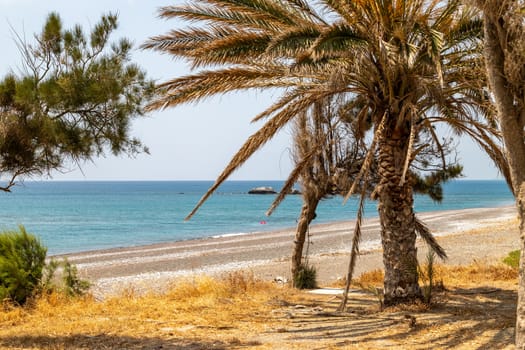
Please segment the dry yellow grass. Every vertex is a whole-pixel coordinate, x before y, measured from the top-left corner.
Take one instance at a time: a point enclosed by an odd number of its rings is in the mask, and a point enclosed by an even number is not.
[[[475,262],[469,265],[452,266],[437,264],[433,266],[434,272],[434,282],[442,283],[446,286],[472,285],[473,283],[477,285],[489,282],[502,281],[515,281],[518,277],[518,271],[504,264],[490,265]],[[382,270],[377,269],[364,273],[355,280],[355,285],[360,286],[365,286],[369,285],[376,286],[380,286],[383,282],[384,274]],[[425,264],[422,268],[423,274],[428,268]],[[426,281],[420,281],[423,283]]]
[[[488,266],[474,264],[466,267],[436,266],[436,280],[442,279],[448,291],[436,295],[436,305],[429,309],[405,309],[378,311],[376,296],[366,293],[351,293],[350,313],[335,313],[339,300],[332,296],[323,296],[300,292],[276,284],[257,281],[250,274],[234,273],[222,279],[197,278],[175,282],[168,292],[161,294],[138,295],[131,290],[125,291],[121,296],[98,302],[92,298],[68,299],[56,293],[40,299],[31,307],[18,308],[7,305],[0,312],[0,347],[7,349],[285,349],[380,349],[388,347],[394,349],[438,349],[511,348],[515,305],[516,271],[502,265]],[[375,284],[381,277],[381,272],[376,271],[360,277],[361,284]]]
[[[235,272],[221,280],[216,280],[206,277],[177,281],[168,292],[161,294],[136,295],[132,290],[125,290],[121,296],[98,302],[90,297],[70,299],[58,294],[52,294],[39,299],[31,308],[6,307],[0,314],[0,345],[7,348],[47,348],[51,349],[80,348],[150,348],[176,346],[180,343],[195,344],[196,348],[216,345],[243,344],[235,335],[264,328],[267,324],[273,322],[270,316],[271,307],[269,303],[271,298],[284,297],[293,291],[286,288],[279,288],[268,283],[255,281],[251,276]]]

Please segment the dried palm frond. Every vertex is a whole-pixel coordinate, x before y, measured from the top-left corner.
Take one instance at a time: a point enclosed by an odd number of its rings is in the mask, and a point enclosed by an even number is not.
[[[366,197],[366,184],[361,192],[357,214],[356,222],[354,228],[352,244],[351,248],[350,255],[349,265],[346,278],[346,283],[345,288],[343,294],[343,298],[338,308],[338,311],[345,311],[348,299],[348,295],[350,286],[352,280],[356,262],[359,252],[359,245],[361,238],[361,230],[362,218],[364,211],[364,205]]]
[[[375,153],[377,144],[380,137],[384,130],[385,123],[387,119],[385,113],[382,118],[379,126],[374,133],[374,137],[366,155],[365,160],[362,165],[359,174],[355,178],[352,185],[348,191],[345,196],[344,201],[345,203],[349,199],[356,189],[364,175],[368,173],[372,164],[373,157]]]
[[[445,251],[439,244],[436,240],[427,226],[415,216],[415,221],[416,231],[419,235],[426,243],[437,256],[444,260],[448,258]]]
[[[285,198],[291,191],[296,182],[300,179],[302,173],[309,167],[311,163],[311,158],[315,155],[316,150],[312,150],[309,154],[305,155],[303,159],[298,163],[295,164],[295,166],[285,182],[280,192],[269,208],[266,213],[267,216],[270,216],[274,211],[282,202]]]

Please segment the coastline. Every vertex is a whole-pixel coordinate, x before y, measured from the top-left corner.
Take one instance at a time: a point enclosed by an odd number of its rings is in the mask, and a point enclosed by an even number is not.
[[[228,181],[191,221],[185,223],[184,218],[214,181],[175,181],[159,182],[143,181],[133,182],[111,181],[107,182],[91,181],[75,182],[57,182],[27,183],[27,187],[17,189],[17,193],[0,202],[4,218],[3,223],[5,230],[18,223],[24,224],[29,232],[36,233],[48,249],[49,255],[57,255],[79,253],[84,251],[144,245],[208,237],[216,235],[232,234],[279,230],[295,226],[302,202],[301,196],[289,196],[269,218],[264,215],[274,196],[247,195],[248,189],[258,185],[282,186],[282,181],[265,182],[257,181]],[[506,183],[501,180],[461,180],[448,181],[443,187],[445,200],[439,205],[426,196],[414,195],[414,208],[419,212],[513,205],[514,201]],[[354,219],[357,206],[356,197],[344,206],[338,196],[322,201],[317,209],[316,223],[350,220]],[[369,200],[365,205],[365,217],[377,216],[377,203]]]
[[[174,280],[195,275],[218,275],[237,270],[251,271],[257,278],[272,280],[279,276],[289,279],[290,259],[295,228],[289,229],[243,235],[225,236],[133,247],[91,251],[55,256],[59,258],[64,257],[77,266],[80,276],[92,281],[94,296],[103,297],[130,288],[138,292],[161,289]],[[419,217],[427,224],[447,252],[449,258],[445,264],[468,264],[475,260],[492,262],[519,248],[519,238],[515,208],[511,206],[494,208],[482,208],[420,213]],[[309,262],[317,267],[319,284],[326,285],[346,275],[352,230],[355,220],[325,224],[315,224],[310,227],[311,243],[309,250]],[[378,218],[363,219],[361,253],[356,266],[356,276],[365,271],[382,267],[382,261]],[[420,259],[424,259],[427,250],[424,244],[418,240]]]

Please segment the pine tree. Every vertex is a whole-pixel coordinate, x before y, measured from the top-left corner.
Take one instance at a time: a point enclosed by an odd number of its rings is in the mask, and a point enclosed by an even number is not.
[[[144,115],[142,107],[152,96],[154,86],[138,66],[130,62],[131,43],[127,38],[111,43],[110,36],[117,27],[117,16],[112,14],[104,15],[88,34],[78,25],[70,29],[64,29],[59,14],[50,13],[40,34],[34,36],[35,43],[28,43],[18,35],[17,43],[22,56],[23,73],[16,75],[12,73],[0,80],[0,175],[9,180],[0,188],[8,192],[18,177],[47,174],[54,170],[61,169],[67,164],[90,160],[108,150],[114,154],[143,152],[147,150],[139,141],[128,134],[131,118]]]

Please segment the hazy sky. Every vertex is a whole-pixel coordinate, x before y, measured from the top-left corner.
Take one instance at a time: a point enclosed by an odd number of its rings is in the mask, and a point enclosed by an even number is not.
[[[140,155],[132,160],[124,156],[119,158],[108,156],[82,165],[82,171],[73,168],[65,174],[53,173],[52,178],[58,180],[211,180],[216,178],[242,144],[261,124],[250,124],[251,118],[270,105],[272,100],[279,96],[268,93],[254,92],[248,93],[227,95],[196,104],[188,105],[150,114],[145,118],[134,121],[132,134],[139,137],[150,149],[150,155]],[[67,28],[79,23],[88,31],[104,13],[118,12],[120,26],[113,38],[127,37],[133,41],[137,47],[149,37],[167,32],[176,25],[175,21],[165,21],[157,18],[157,11],[159,7],[177,3],[179,1],[139,0],[93,0],[87,1],[53,0],[40,1],[32,0],[0,0],[0,46],[2,50],[0,57],[0,72],[2,76],[11,70],[16,72],[21,65],[20,56],[13,39],[12,29],[30,40],[34,34],[40,31],[48,13],[52,11],[58,12]],[[265,180],[286,178],[291,167],[290,152],[290,134],[286,129],[270,142],[229,179],[239,180]],[[150,77],[159,81],[189,73],[189,69],[184,63],[151,51],[141,51],[137,49],[134,53],[134,61],[147,71]],[[462,139],[458,147],[460,161],[464,166],[464,176],[471,179],[489,179],[498,177],[498,173],[485,155],[471,142]]]

